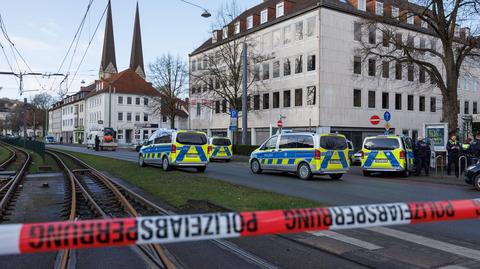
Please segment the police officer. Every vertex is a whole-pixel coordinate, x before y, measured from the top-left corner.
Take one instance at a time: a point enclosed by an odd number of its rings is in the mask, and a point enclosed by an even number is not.
[[[451,166],[454,165],[455,173],[455,174],[458,179],[459,175],[459,157],[461,152],[461,148],[456,136],[454,133],[452,133],[448,142],[446,146],[447,148],[448,157],[447,172],[448,175],[451,175]]]
[[[463,155],[466,159],[466,161],[462,161],[460,165],[461,165],[461,171],[464,171],[466,167],[465,166],[465,165],[469,166],[471,162],[471,146],[472,140],[471,138],[467,138],[462,145],[462,157]]]
[[[471,144],[470,150],[470,154],[476,157],[479,157],[480,155],[480,132],[476,134],[475,138]]]
[[[417,142],[415,145],[415,150],[416,172],[416,176],[420,176],[422,169],[425,169],[426,176],[430,175],[429,174],[429,165],[430,161],[431,153],[430,145],[421,137],[419,137]]]

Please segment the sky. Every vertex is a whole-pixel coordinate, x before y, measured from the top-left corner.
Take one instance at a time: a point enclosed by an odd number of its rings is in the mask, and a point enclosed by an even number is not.
[[[9,44],[4,36],[0,34],[0,44],[5,50],[0,52],[0,71],[11,72],[5,57],[5,52],[14,72],[36,72],[44,74],[61,73],[69,73],[69,82],[61,84],[63,77],[24,76],[24,94],[20,97],[18,81],[14,76],[0,75],[0,96],[17,99],[30,98],[36,94],[45,92],[55,97],[60,88],[71,94],[79,90],[83,79],[85,86],[97,79],[103,42],[105,18],[100,22],[98,31],[94,34],[108,0],[94,0],[86,19],[73,59],[74,45],[62,69],[58,70],[86,10],[89,0],[17,0],[13,1],[1,0],[0,12],[9,37],[25,60],[30,70],[18,55],[14,58],[14,50]],[[141,28],[145,67],[148,73],[147,65],[162,54],[169,53],[188,59],[188,54],[210,37],[212,28],[215,23],[215,15],[224,3],[232,0],[189,0],[194,3],[204,7],[212,13],[212,17],[208,18],[201,17],[202,10],[178,0],[139,0]],[[131,48],[136,0],[112,0],[112,9],[117,65],[119,71],[128,68]],[[242,11],[264,1],[262,0],[236,0]],[[82,64],[80,62],[91,39],[92,41]],[[77,76],[73,79],[76,70],[78,70]]]

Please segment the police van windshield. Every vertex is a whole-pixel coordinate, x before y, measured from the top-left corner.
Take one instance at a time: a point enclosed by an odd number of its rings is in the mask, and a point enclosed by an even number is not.
[[[394,150],[398,148],[399,148],[399,143],[398,139],[392,138],[371,138],[373,139],[368,139],[366,140],[364,145],[365,149],[370,150]]]
[[[338,136],[322,136],[320,139],[320,147],[327,150],[343,150],[347,148],[347,143],[345,138]]]
[[[187,145],[202,145],[207,143],[207,139],[205,135],[204,134],[196,133],[178,133],[177,135],[176,142]]]
[[[229,146],[231,145],[231,141],[227,138],[216,138],[212,139],[212,144],[218,146]]]

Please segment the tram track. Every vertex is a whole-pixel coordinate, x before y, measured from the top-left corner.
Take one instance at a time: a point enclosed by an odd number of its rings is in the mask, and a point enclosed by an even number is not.
[[[76,157],[64,152],[52,150],[48,150],[47,153],[53,156],[67,177],[66,185],[69,209],[68,218],[69,221],[75,221],[79,219],[134,217],[156,214],[165,214],[168,212],[160,208],[138,195],[128,188],[111,180],[111,179]],[[148,265],[153,268],[177,268],[178,264],[174,260],[172,256],[167,253],[163,247],[157,244],[141,246],[135,246],[131,248],[143,258]],[[56,260],[55,268],[75,268],[74,264],[75,256],[73,250],[66,250],[59,253]]]

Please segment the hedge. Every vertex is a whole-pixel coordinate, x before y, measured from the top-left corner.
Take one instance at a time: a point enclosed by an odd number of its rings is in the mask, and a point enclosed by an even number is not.
[[[233,150],[234,154],[238,155],[249,156],[251,153],[253,151],[259,147],[260,146],[254,145],[233,145]]]

